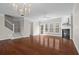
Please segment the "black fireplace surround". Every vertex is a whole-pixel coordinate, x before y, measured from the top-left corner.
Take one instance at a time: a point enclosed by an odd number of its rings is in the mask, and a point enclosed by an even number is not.
[[[62,29],[62,38],[69,39],[70,39],[70,29]]]

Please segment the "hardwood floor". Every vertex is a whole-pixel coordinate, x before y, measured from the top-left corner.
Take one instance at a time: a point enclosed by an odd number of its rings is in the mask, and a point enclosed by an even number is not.
[[[72,40],[63,39],[59,37],[51,36],[39,36],[41,37],[37,36],[33,36],[35,37],[25,38],[21,38],[14,40],[4,40],[0,41],[0,54],[3,55],[77,55],[78,54],[76,49]]]

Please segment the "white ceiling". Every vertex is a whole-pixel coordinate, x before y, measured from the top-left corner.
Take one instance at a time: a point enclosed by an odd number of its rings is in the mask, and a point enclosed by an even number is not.
[[[73,4],[71,3],[32,3],[31,11],[29,15],[30,16],[25,16],[27,17],[35,19],[33,18],[39,18],[39,17],[43,18],[46,17],[50,18],[51,17],[62,16],[71,14],[73,9]],[[13,16],[22,17],[16,12],[14,6],[13,8],[11,2],[10,4],[6,3],[0,3],[0,13],[5,14],[12,15]]]

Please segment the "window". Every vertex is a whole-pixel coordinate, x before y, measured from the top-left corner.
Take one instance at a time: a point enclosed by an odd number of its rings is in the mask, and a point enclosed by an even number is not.
[[[53,24],[50,24],[50,32],[53,32]]]
[[[45,24],[45,32],[49,31],[48,30],[48,26],[49,25]]]
[[[59,23],[56,23],[55,32],[58,33],[59,31]]]
[[[60,31],[60,23],[51,23],[49,24],[41,24],[40,27],[40,32],[41,34],[48,33],[49,33],[49,32],[54,34],[55,33],[59,33]]]
[[[41,34],[43,34],[43,30],[44,26],[43,25],[39,26],[41,27]]]

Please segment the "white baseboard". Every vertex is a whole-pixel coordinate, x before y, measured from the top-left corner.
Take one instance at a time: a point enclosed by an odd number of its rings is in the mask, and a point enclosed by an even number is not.
[[[73,41],[78,53],[79,55],[79,50],[77,45],[75,41],[73,39]]]

